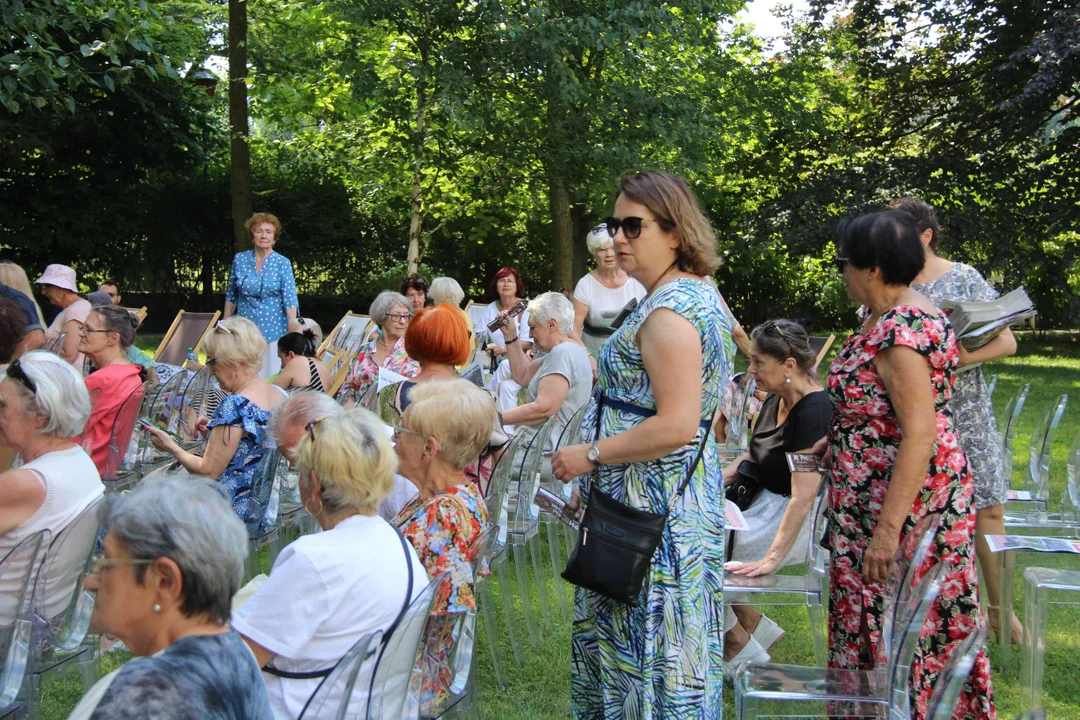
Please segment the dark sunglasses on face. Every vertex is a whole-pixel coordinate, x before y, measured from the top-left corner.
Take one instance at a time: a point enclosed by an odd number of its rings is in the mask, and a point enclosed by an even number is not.
[[[9,364],[6,370],[7,376],[21,383],[35,395],[37,392],[36,384],[29,377],[21,366],[20,362],[17,358]]]
[[[834,260],[834,265],[838,273],[843,274],[845,266],[850,263],[850,259],[846,257],[837,256]]]
[[[613,239],[621,228],[626,239],[631,240],[637,239],[640,235],[643,227],[646,225],[646,221],[652,221],[657,223],[660,227],[669,232],[676,226],[673,222],[657,218],[644,218],[631,216],[623,218],[610,217],[603,221],[609,234]]]

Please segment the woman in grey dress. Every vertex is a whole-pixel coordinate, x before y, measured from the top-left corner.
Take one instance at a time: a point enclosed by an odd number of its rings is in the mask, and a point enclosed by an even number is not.
[[[976,549],[985,585],[990,625],[996,633],[1000,625],[1000,609],[989,602],[1000,597],[1000,567],[985,539],[986,535],[1005,534],[1003,515],[1008,480],[1005,476],[1001,452],[1001,442],[981,368],[956,373],[951,401],[960,443],[967,457],[974,480],[976,513]],[[915,219],[926,254],[924,270],[915,279],[911,286],[940,307],[944,300],[973,301],[988,301],[996,299],[999,293],[991,287],[977,270],[965,264],[950,262],[936,254],[940,231],[933,206],[914,198],[903,198],[893,203],[893,207],[911,214]],[[1007,330],[980,348],[968,351],[958,342],[961,370],[968,365],[1007,357],[1016,353],[1017,345],[1012,332]],[[1020,621],[1010,612],[1012,642],[1019,643],[1022,631]]]

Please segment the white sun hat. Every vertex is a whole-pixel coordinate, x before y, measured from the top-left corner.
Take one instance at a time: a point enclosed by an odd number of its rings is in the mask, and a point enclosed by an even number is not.
[[[76,271],[70,267],[58,264],[49,264],[44,273],[36,282],[39,284],[51,285],[78,293],[78,289],[76,283]]]

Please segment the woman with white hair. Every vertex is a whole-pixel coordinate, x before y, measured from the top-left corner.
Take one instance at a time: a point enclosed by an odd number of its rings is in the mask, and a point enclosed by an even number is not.
[[[470,337],[470,352],[476,347],[476,338],[472,318],[461,307],[465,294],[459,283],[454,279],[446,276],[433,279],[427,295],[431,300],[433,306],[448,304],[458,309],[464,318]]]
[[[82,511],[103,494],[104,488],[93,460],[69,438],[82,434],[91,410],[90,398],[82,377],[69,363],[46,351],[32,351],[11,362],[0,374],[0,445],[9,447],[22,456],[23,466],[0,473],[0,558],[28,537],[44,529],[50,529],[54,537],[66,528]],[[71,591],[52,579],[46,579],[44,607],[60,612]],[[9,609],[3,608],[3,599],[15,597],[17,588],[11,586],[12,580],[0,576],[0,622],[12,620]]]
[[[604,341],[613,333],[611,323],[631,300],[641,301],[647,293],[645,287],[619,266],[613,240],[605,225],[599,225],[588,232],[586,244],[596,261],[597,267],[578,281],[573,294],[574,319],[573,328],[574,334],[580,338],[590,353],[597,356]]]
[[[156,447],[173,455],[183,467],[193,474],[217,479],[232,501],[234,510],[241,519],[247,519],[250,491],[257,465],[269,443],[267,429],[271,413],[286,395],[285,391],[268,383],[259,376],[267,346],[264,336],[254,322],[243,317],[234,316],[220,321],[206,337],[203,346],[207,356],[206,363],[221,387],[227,394],[218,405],[213,416],[204,426],[208,434],[204,454],[200,456],[184,450],[166,433],[155,428],[148,428]]]
[[[371,412],[358,408],[309,422],[291,453],[300,467],[299,491],[304,505],[323,531],[301,537],[279,553],[267,582],[237,612],[231,623],[247,642],[261,668],[275,718],[296,718],[321,681],[362,636],[378,631],[388,633],[414,598],[429,584],[417,553],[394,527],[375,513],[380,501],[390,492],[398,462],[382,424]],[[354,702],[361,702],[367,685],[355,689]]]
[[[188,718],[270,718],[270,704],[253,657],[240,636],[228,627],[232,597],[240,586],[247,549],[247,532],[211,481],[186,477],[163,477],[150,480],[130,492],[111,496],[100,510],[106,536],[85,587],[96,595],[90,622],[93,630],[118,636],[137,657],[95,683],[68,719],[149,717]]]
[[[552,416],[557,415],[547,450],[552,450],[564,427],[576,411],[589,400],[593,375],[588,351],[571,337],[574,319],[574,309],[569,299],[557,292],[547,292],[530,301],[528,309],[530,334],[535,345],[545,353],[543,358],[531,360],[525,355],[517,341],[516,328],[509,324],[503,329],[512,378],[517,383],[526,388],[528,403],[503,411],[502,418],[506,425],[540,425]]]
[[[357,355],[352,361],[340,393],[351,393],[358,398],[373,382],[377,382],[380,367],[407,378],[416,377],[421,367],[407,355],[404,345],[404,336],[413,313],[411,301],[399,293],[387,290],[380,293],[371,304],[368,314],[378,327],[377,335],[361,347]]]

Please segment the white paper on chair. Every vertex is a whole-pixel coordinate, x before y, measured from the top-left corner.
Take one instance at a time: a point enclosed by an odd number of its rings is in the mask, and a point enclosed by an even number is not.
[[[748,524],[742,512],[736,504],[730,500],[725,500],[725,529],[735,531],[745,531],[750,529]]]
[[[402,382],[408,379],[404,376],[390,370],[386,368],[380,367],[378,371],[378,382],[377,391],[381,391],[384,387]]]
[[[1007,490],[1006,495],[1006,501],[1030,501],[1033,499],[1030,491]]]
[[[1039,552],[1062,553],[1080,554],[1080,541],[1054,537],[1023,536],[1007,535],[986,535],[985,538],[992,552],[1020,550]]]
[[[579,530],[579,520],[576,513],[570,509],[564,499],[542,487],[539,487],[534,498],[534,503],[541,508],[550,513],[557,519],[570,527],[576,532]]]

